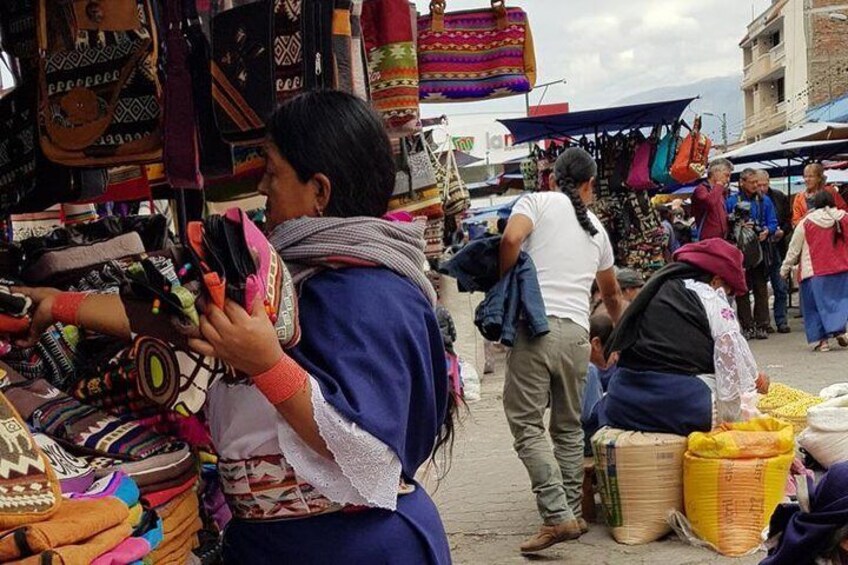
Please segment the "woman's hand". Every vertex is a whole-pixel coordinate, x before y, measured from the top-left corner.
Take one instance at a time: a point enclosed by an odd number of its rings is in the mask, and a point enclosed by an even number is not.
[[[57,289],[47,288],[13,287],[11,290],[29,297],[33,301],[32,321],[28,335],[23,338],[15,339],[15,345],[19,347],[32,347],[38,342],[42,334],[54,323],[52,311],[55,297],[61,292]]]
[[[254,376],[264,372],[274,366],[284,354],[278,339],[276,331],[267,314],[262,300],[258,298],[253,307],[253,314],[248,314],[239,304],[227,299],[223,311],[212,304],[200,319],[200,329],[203,339],[191,339],[188,344],[199,354],[218,358],[237,370],[250,376]]]

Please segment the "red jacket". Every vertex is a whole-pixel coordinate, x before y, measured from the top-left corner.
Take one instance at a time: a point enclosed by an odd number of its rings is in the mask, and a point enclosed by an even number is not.
[[[728,232],[728,218],[725,203],[725,188],[720,185],[713,186],[706,182],[697,187],[692,195],[692,210],[696,225],[699,230],[699,237],[702,241],[707,239],[716,238],[724,239]]]

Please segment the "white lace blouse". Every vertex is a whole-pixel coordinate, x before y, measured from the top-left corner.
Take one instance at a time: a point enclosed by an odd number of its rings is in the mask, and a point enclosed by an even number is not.
[[[334,459],[330,460],[318,454],[308,446],[269,402],[255,387],[248,385],[228,385],[219,380],[210,386],[206,410],[213,442],[220,458],[224,460],[243,460],[261,456],[282,455],[284,465],[289,465],[300,480],[307,483],[330,501],[342,505],[370,506],[392,510],[396,508],[401,469],[401,463],[397,455],[385,444],[347,419],[325,400],[315,379],[311,378],[313,412],[319,431]]]
[[[714,357],[716,389],[716,410],[719,423],[739,420],[755,415],[757,368],[756,362],[748,344],[742,334],[736,315],[723,290],[711,288],[707,283],[685,280],[685,287],[696,294],[705,308],[714,344]]]

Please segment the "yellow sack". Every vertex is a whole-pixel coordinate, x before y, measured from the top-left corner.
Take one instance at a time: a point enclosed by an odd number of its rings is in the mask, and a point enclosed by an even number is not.
[[[688,437],[689,448],[684,457],[684,495],[686,515],[696,536],[714,546],[718,552],[730,556],[744,555],[759,547],[762,532],[767,525],[775,508],[783,498],[790,467],[794,458],[794,436],[791,424],[769,417],[763,417],[744,422],[725,424],[710,433],[695,432]]]
[[[669,512],[683,509],[682,465],[687,443],[687,437],[668,434],[627,431],[605,427],[598,431],[592,438],[596,475],[607,524],[615,541],[628,545],[649,543],[659,539],[672,530],[667,520]]]

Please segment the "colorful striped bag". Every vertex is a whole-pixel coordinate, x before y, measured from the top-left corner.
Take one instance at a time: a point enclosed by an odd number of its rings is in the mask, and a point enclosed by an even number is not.
[[[455,102],[496,98],[529,92],[535,84],[536,66],[533,40],[527,15],[522,8],[507,8],[503,0],[491,0],[491,8],[445,13],[446,0],[431,0],[429,14],[418,17],[418,47],[419,93],[422,102]]]

